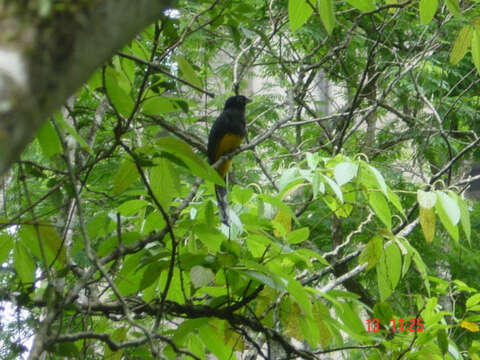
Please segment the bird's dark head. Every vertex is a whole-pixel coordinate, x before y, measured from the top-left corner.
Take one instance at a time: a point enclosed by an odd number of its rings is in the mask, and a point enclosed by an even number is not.
[[[247,103],[251,102],[251,99],[248,98],[242,95],[236,95],[238,96],[233,96],[227,99],[225,103],[225,109],[230,109],[234,108],[242,110],[244,110]]]

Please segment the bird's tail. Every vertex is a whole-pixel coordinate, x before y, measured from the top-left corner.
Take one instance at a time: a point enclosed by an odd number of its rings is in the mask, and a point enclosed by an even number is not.
[[[230,227],[230,223],[228,215],[228,203],[227,192],[225,187],[219,185],[215,185],[215,192],[217,199],[218,207],[219,211],[219,215],[221,222]]]

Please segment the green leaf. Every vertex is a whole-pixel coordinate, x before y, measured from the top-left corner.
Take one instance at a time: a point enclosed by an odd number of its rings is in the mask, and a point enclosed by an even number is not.
[[[437,199],[436,193],[434,192],[426,192],[418,189],[417,194],[417,200],[419,204],[420,207],[427,209],[431,209],[435,206]]]
[[[438,345],[440,349],[443,356],[448,352],[448,338],[446,330],[442,328],[437,331],[437,339]]]
[[[374,0],[346,0],[346,2],[350,4],[352,6],[363,12],[367,12],[372,11],[376,9],[375,5]]]
[[[316,153],[307,152],[306,154],[306,158],[308,166],[311,170],[315,170],[317,167],[320,160],[320,158],[318,154]]]
[[[470,211],[468,210],[468,206],[465,200],[460,197],[456,194],[455,194],[460,210],[460,221],[464,232],[470,245],[471,245],[471,230],[470,215]]]
[[[439,191],[437,194],[440,201],[441,206],[445,211],[447,214],[453,225],[457,225],[460,219],[460,209],[458,205],[458,203],[455,197]]]
[[[450,63],[454,65],[461,61],[467,52],[472,42],[473,30],[472,26],[466,25],[460,30],[454,43],[450,55]]]
[[[60,140],[56,131],[53,125],[48,121],[41,127],[36,136],[37,140],[38,140],[43,153],[45,157],[50,158],[58,154],[62,154],[63,152],[62,146]]]
[[[480,293],[477,293],[467,299],[466,304],[467,310],[473,306],[479,304],[480,302]]]
[[[301,308],[306,316],[312,316],[312,305],[310,301],[310,297],[307,292],[299,282],[293,278],[287,278],[288,281],[287,290],[292,297]]]
[[[220,249],[221,244],[225,240],[225,236],[218,230],[216,228],[210,227],[205,224],[197,224],[193,227],[193,231],[204,245],[212,252],[217,253]]]
[[[31,284],[35,281],[35,264],[34,260],[32,256],[27,249],[22,243],[17,241],[14,247],[14,267],[19,278],[22,283]]]
[[[117,286],[120,293],[125,296],[131,295],[139,291],[141,287],[141,283],[143,279],[144,274],[148,267],[143,267],[137,271],[138,265],[144,255],[143,251],[126,256],[122,267],[115,280]]]
[[[171,202],[173,198],[177,195],[176,186],[179,180],[176,178],[174,170],[171,164],[168,160],[164,159],[157,159],[157,165],[149,170],[149,175],[150,183],[154,196],[165,209],[169,207]]]
[[[123,203],[121,205],[117,207],[117,210],[121,215],[126,216],[132,216],[139,212],[142,209],[149,205],[149,201],[138,199],[134,199],[136,200],[130,200]]]
[[[437,10],[438,6],[438,0],[420,0],[419,8],[420,16],[421,23],[424,25],[428,24],[433,18]]]
[[[379,319],[381,324],[389,324],[393,317],[393,311],[390,306],[387,302],[379,302],[374,305],[373,312],[374,310],[373,318],[377,318]]]
[[[223,338],[219,333],[217,328],[211,324],[206,325],[198,330],[198,334],[205,345],[219,360],[231,360],[235,358],[233,351],[234,350],[222,341],[218,341]]]
[[[173,101],[166,97],[154,96],[156,97],[151,97],[142,102],[142,109],[144,113],[151,115],[159,115],[171,112],[181,110],[177,103]]]
[[[113,194],[118,195],[122,193],[135,182],[136,182],[139,177],[139,172],[138,174],[137,168],[134,162],[130,159],[126,159],[122,164],[117,172],[114,177],[113,182]]]
[[[314,318],[307,316],[301,316],[300,319],[300,325],[304,338],[311,347],[315,347],[320,341],[320,336],[318,327],[316,322]]]
[[[71,125],[66,122],[61,112],[57,112],[55,115],[55,119],[59,125],[73,137],[83,150],[87,152],[91,155],[94,154],[92,150],[86,142]]]
[[[447,7],[452,14],[456,16],[460,16],[461,15],[460,11],[459,0],[445,0]]]
[[[410,245],[408,241],[404,240],[402,244],[408,251],[412,256],[413,261],[417,269],[424,281],[424,284],[428,294],[430,293],[430,285],[427,274],[427,268],[420,255],[416,249]],[[399,240],[402,241],[401,237]]]
[[[324,26],[329,34],[331,34],[334,28],[335,24],[335,13],[333,0],[319,0],[319,7],[320,17]]]
[[[125,117],[129,117],[134,107],[134,103],[129,93],[126,92],[123,88],[119,86],[118,79],[120,76],[116,70],[111,67],[107,67],[105,71],[105,84],[107,93],[114,107],[119,113]]]
[[[254,191],[249,187],[241,187],[237,185],[234,185],[232,190],[231,193],[233,199],[237,202],[243,205],[244,205],[248,204],[254,193]]]
[[[5,262],[7,259],[10,252],[14,246],[14,240],[12,236],[8,234],[4,233],[3,233],[1,234],[0,235],[0,264]]]
[[[363,250],[359,257],[359,262],[360,264],[368,262],[367,269],[368,270],[374,267],[378,262],[380,260],[383,249],[383,241],[380,236],[376,235],[369,241]]]
[[[179,69],[183,75],[184,79],[188,81],[190,83],[198,87],[198,88],[202,88],[202,83],[200,79],[196,75],[195,71],[188,61],[183,57],[177,55],[176,59],[179,67]]]
[[[474,30],[472,40],[471,47],[472,57],[473,61],[478,73],[480,73],[480,30],[478,26],[479,25],[477,25]]]
[[[398,195],[391,190],[389,188],[387,192],[388,194],[388,196],[387,197],[389,201],[404,217],[406,216],[400,199]]]
[[[419,209],[419,215],[421,227],[426,241],[427,243],[431,243],[433,240],[435,232],[435,219],[436,221],[435,213],[433,209],[428,209],[421,207]]]
[[[156,140],[156,144],[164,151],[169,153],[182,160],[190,170],[192,174],[219,185],[225,185],[224,181],[220,177],[216,171],[201,158],[193,152],[191,147],[185,142],[177,138],[169,137],[164,137]]]
[[[372,188],[379,189],[383,192],[385,196],[388,196],[388,189],[384,179],[380,172],[375,168],[365,163],[361,163],[359,174],[360,183],[368,189]]]
[[[343,194],[341,190],[341,189],[337,183],[328,177],[323,175],[322,176],[322,177],[333,191],[338,199],[342,204],[344,201]]]
[[[306,0],[289,0],[288,5],[288,11],[290,26],[291,31],[294,32],[303,25],[309,18],[313,12],[313,10]]]
[[[391,214],[389,206],[383,194],[377,191],[371,191],[369,194],[369,203],[372,208],[377,216],[386,226],[391,231]]]
[[[334,176],[336,183],[340,186],[341,186],[348,183],[349,182],[357,175],[358,167],[356,164],[349,162],[342,162],[335,166],[334,171]]]
[[[377,266],[377,280],[379,288],[380,296],[381,301],[385,301],[391,294],[397,286],[401,276],[402,263],[400,250],[396,244],[391,242],[384,250]]]
[[[192,284],[195,288],[199,288],[214,283],[215,279],[215,275],[211,269],[198,265],[197,266],[193,266],[190,270],[190,277]]]
[[[307,227],[303,227],[303,228],[295,230],[287,234],[287,242],[290,244],[297,244],[302,242],[308,239],[309,235],[309,228]]]
[[[437,191],[437,201],[435,209],[443,225],[454,241],[458,243],[459,239],[459,234],[457,224],[460,218],[460,210],[456,201],[443,192]]]
[[[287,214],[292,218],[296,219],[295,215],[291,208],[285,204],[282,200],[277,197],[267,194],[261,194],[257,196],[259,197],[258,198],[274,206],[280,211],[282,211]]]

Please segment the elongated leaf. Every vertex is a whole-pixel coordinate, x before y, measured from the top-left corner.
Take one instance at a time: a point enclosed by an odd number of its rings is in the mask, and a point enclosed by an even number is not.
[[[377,278],[379,289],[381,302],[389,297],[396,287],[400,279],[401,275],[401,270],[402,266],[401,255],[400,251],[398,247],[395,243],[390,243],[384,250],[377,266]]]
[[[401,201],[398,195],[391,190],[389,189],[387,190],[388,194],[387,198],[392,205],[405,217],[405,212],[401,203]]]
[[[8,234],[4,233],[3,233],[1,234],[0,235],[0,264],[4,263],[7,260],[8,256],[14,245],[14,241],[12,236]]]
[[[288,280],[287,290],[292,297],[297,303],[301,308],[306,316],[312,316],[312,305],[310,301],[310,297],[307,292],[300,283],[300,282],[290,277]]]
[[[291,244],[297,244],[302,242],[309,238],[309,228],[307,227],[303,227],[305,228],[298,229],[291,232],[287,235],[287,242]]]
[[[460,209],[456,200],[453,196],[450,196],[443,192],[437,192],[437,195],[441,206],[448,216],[450,220],[454,226],[457,225],[460,219]]]
[[[177,103],[166,97],[154,96],[156,97],[151,97],[145,100],[142,104],[142,108],[144,113],[151,115],[159,115],[171,112],[181,110]]]
[[[421,23],[424,25],[428,24],[433,18],[437,10],[438,6],[438,0],[420,0],[419,8],[420,16]]]
[[[451,208],[449,208],[450,215],[444,207],[448,205],[449,201],[444,197],[448,197],[446,194],[442,193],[444,195],[443,198],[447,201],[443,201],[447,204],[442,204],[442,201],[440,201],[440,195],[438,198],[435,209],[444,227],[450,235],[454,241],[458,243],[459,239],[459,234],[457,226],[453,223],[452,218],[455,219],[456,215],[456,211]],[[458,212],[459,214],[459,209]]]
[[[333,0],[319,0],[319,7],[320,17],[324,26],[329,34],[331,34],[334,28],[335,24],[335,17],[334,4]]]
[[[184,57],[179,56],[178,55],[176,59],[180,70],[183,75],[184,79],[191,83],[199,88],[202,88],[202,83],[200,79],[196,75],[195,71],[191,65]]]
[[[126,190],[129,187],[139,178],[139,174],[136,166],[134,162],[130,159],[126,159],[122,164],[117,172],[114,177],[113,182],[113,194],[116,195],[120,194]]]
[[[448,338],[447,333],[445,329],[439,329],[437,333],[437,341],[440,349],[443,356],[447,353],[448,349]]]
[[[130,200],[123,203],[119,206],[118,206],[117,210],[121,215],[126,216],[132,216],[137,213],[142,209],[146,207],[149,203],[148,201],[139,199],[134,199],[136,200]]]
[[[45,157],[50,158],[55,155],[63,153],[62,145],[56,131],[54,127],[50,122],[46,122],[40,129],[37,134],[37,140],[38,140],[43,153]]]
[[[471,308],[471,307],[480,303],[480,293],[478,293],[468,298],[466,302],[466,306],[467,308]]]
[[[121,76],[111,67],[107,67],[105,71],[105,84],[107,93],[113,105],[118,112],[125,117],[128,117],[131,113],[134,107],[134,103],[129,93],[128,93],[119,85],[117,77]]]
[[[383,249],[383,241],[381,237],[377,235],[372,238],[367,244],[363,250],[359,257],[359,263],[363,263],[368,262],[367,269],[368,270],[372,268],[377,264],[380,259]]]
[[[309,18],[312,14],[313,10],[306,0],[289,0],[288,5],[288,10],[290,26],[291,31],[294,32],[304,24]]]
[[[343,194],[338,184],[327,176],[323,176],[323,178],[325,181],[333,191],[340,202],[343,203],[344,201]]]
[[[377,216],[386,226],[391,231],[391,214],[389,206],[383,194],[377,191],[373,191],[369,193],[369,204],[372,208]]]
[[[473,34],[471,46],[472,57],[473,61],[478,73],[480,73],[480,30],[478,26],[479,25],[475,26],[475,31],[474,29]]]
[[[86,151],[91,154],[93,154],[92,150],[86,142],[71,125],[66,122],[61,112],[57,112],[55,115],[55,118],[59,125],[66,131],[75,139],[82,149]]]
[[[468,50],[471,44],[473,33],[473,28],[469,25],[467,25],[461,29],[458,34],[451,51],[450,56],[450,63],[454,65],[458,63],[464,57]]]
[[[177,138],[169,137],[164,137],[156,140],[156,144],[163,150],[182,160],[190,170],[192,174],[219,185],[225,185],[224,181],[220,177],[216,171],[201,158],[193,152],[189,144]]]
[[[176,194],[176,190],[175,181],[179,181],[175,178],[175,174],[170,162],[165,159],[161,159],[157,161],[157,166],[150,169],[149,173],[150,183],[153,193],[156,198],[164,208],[168,208],[172,200]]]
[[[393,317],[393,311],[390,306],[387,302],[379,302],[375,304],[373,309],[374,311],[373,317],[375,318],[379,318],[381,324],[389,324]]]
[[[464,232],[470,245],[471,245],[471,231],[470,214],[467,203],[460,197],[456,194],[455,194],[460,210],[460,221]]]
[[[459,0],[445,0],[447,7],[452,14],[456,16],[460,16],[461,15],[460,11]]]
[[[435,232],[435,221],[436,219],[434,209],[428,209],[421,207],[420,206],[419,212],[420,222],[421,226],[425,239],[427,243],[431,243],[433,240]]]
[[[14,248],[14,267],[17,274],[21,282],[29,284],[33,283],[35,276],[35,265],[34,260],[32,256],[27,249],[22,243],[17,241]]]

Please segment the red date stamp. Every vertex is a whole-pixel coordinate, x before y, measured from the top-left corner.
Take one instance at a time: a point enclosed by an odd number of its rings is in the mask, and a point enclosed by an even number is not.
[[[423,332],[424,327],[422,318],[415,318],[405,319],[401,318],[397,319],[394,318],[390,321],[392,332],[401,332],[399,333],[408,332]],[[380,332],[380,321],[377,317],[372,319],[366,319],[367,327],[367,332]]]

